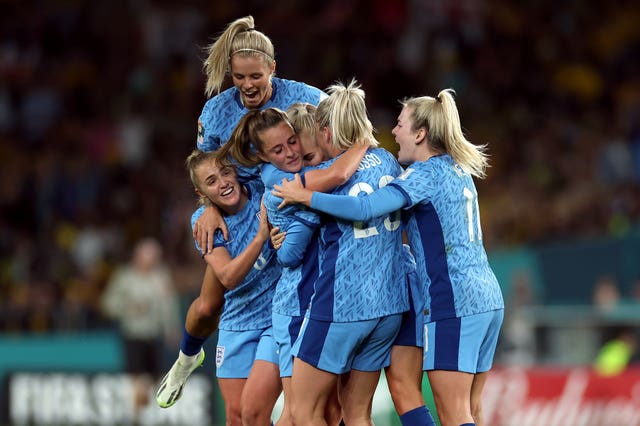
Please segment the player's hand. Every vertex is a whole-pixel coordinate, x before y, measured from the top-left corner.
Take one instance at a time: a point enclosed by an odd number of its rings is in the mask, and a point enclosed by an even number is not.
[[[219,229],[222,231],[224,239],[228,241],[228,229],[222,216],[217,208],[212,206],[208,206],[194,224],[193,233],[193,237],[204,254],[212,253],[213,249],[213,244],[215,231]]]
[[[304,188],[300,176],[297,172],[292,180],[283,179],[280,185],[275,184],[272,194],[283,199],[283,200],[278,207],[280,209],[289,204],[294,204],[298,203],[310,206],[313,192]]]
[[[271,238],[271,242],[273,246],[276,250],[280,248],[282,245],[284,241],[286,234],[286,232],[280,232],[280,228],[278,227],[274,227],[273,229],[272,227],[270,234]]]
[[[260,225],[258,231],[258,235],[262,240],[267,241],[270,235],[270,229],[271,227],[269,222],[266,208],[264,204],[264,195],[261,202],[260,217]]]

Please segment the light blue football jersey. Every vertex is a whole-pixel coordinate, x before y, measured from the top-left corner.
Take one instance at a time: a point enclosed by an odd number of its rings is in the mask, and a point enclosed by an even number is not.
[[[270,224],[279,227],[281,232],[286,231],[287,235],[281,248],[277,251],[277,255],[283,266],[281,277],[277,284],[273,300],[273,311],[282,315],[297,316],[303,315],[307,310],[313,291],[313,285],[318,274],[318,244],[316,230],[320,224],[319,215],[315,212],[301,208],[297,205],[288,205],[281,209],[277,209],[282,200],[271,193],[274,184],[279,184],[284,178],[292,179],[294,174],[280,170],[271,164],[262,164],[261,175],[265,188],[264,202],[268,213]]]
[[[207,100],[198,120],[197,148],[206,152],[216,150],[228,141],[234,129],[240,120],[249,110],[245,108],[241,101],[239,90],[234,86]],[[259,109],[274,107],[286,111],[293,103],[302,102],[316,105],[327,95],[319,89],[300,82],[272,77],[273,90],[271,99]],[[252,179],[259,178],[259,168],[249,168],[238,165],[238,174],[241,181],[245,182]]]
[[[263,329],[271,325],[272,300],[276,284],[280,276],[281,268],[276,259],[275,251],[267,240],[261,252],[252,269],[238,286],[232,290],[227,290],[224,296],[225,300],[218,327],[223,330],[234,331],[242,331]],[[234,215],[224,216],[229,232],[229,241],[225,241],[220,230],[216,231],[214,238],[214,247],[224,246],[233,259],[242,253],[255,236],[259,227],[259,217],[263,186],[260,181],[251,181],[245,185],[249,193],[249,200],[241,211]],[[193,214],[191,222],[193,226],[202,213],[204,209],[200,208]]]
[[[374,218],[364,223],[347,221],[328,216],[324,217],[320,233],[320,273],[316,282],[309,315],[313,319],[336,322],[362,321],[399,313],[409,310],[408,295],[403,264],[401,259],[402,245],[400,211]],[[336,188],[333,193],[357,197],[371,193],[394,179],[402,170],[394,156],[383,148],[369,149],[353,176],[343,185]]]
[[[418,228],[419,238],[415,238],[415,233],[409,234],[410,244],[417,260],[422,250],[425,262],[426,278],[425,306],[428,310],[427,320],[437,320],[472,315],[505,307],[499,284],[488,262],[482,239],[482,234],[476,188],[471,175],[464,171],[446,154],[430,158],[426,161],[413,163],[389,185],[401,191],[406,200],[405,207],[413,212]]]

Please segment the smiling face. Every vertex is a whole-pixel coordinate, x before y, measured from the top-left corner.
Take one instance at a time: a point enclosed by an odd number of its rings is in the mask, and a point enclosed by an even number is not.
[[[292,128],[288,123],[283,121],[276,125],[259,133],[260,138],[262,142],[261,149],[257,154],[262,161],[271,163],[277,168],[284,171],[294,173],[299,171],[302,167],[302,158],[300,144]]]
[[[424,137],[424,129],[412,130],[413,121],[411,119],[411,115],[413,112],[413,108],[408,107],[404,107],[398,117],[396,126],[392,129],[392,133],[395,138],[396,143],[399,145],[398,160],[401,164],[408,164],[420,160],[419,153],[419,142],[421,142]]]
[[[199,183],[196,192],[201,196],[207,197],[212,203],[228,214],[233,214],[241,209],[245,200],[241,185],[239,184],[235,170],[232,166],[220,166],[216,160],[212,160],[203,162],[195,168],[195,174]]]
[[[270,66],[261,55],[242,56],[233,55],[230,62],[231,68],[231,74],[234,86],[240,91],[242,103],[248,109],[255,109],[264,106],[269,100],[272,94],[271,78],[275,70],[275,61],[271,61]]]

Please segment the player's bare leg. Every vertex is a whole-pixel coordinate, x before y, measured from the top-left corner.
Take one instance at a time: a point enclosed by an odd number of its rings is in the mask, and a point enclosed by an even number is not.
[[[482,372],[475,375],[472,383],[471,392],[471,413],[474,419],[476,426],[484,426],[484,418],[483,414],[481,398],[482,392],[488,376],[488,372]]]
[[[474,422],[471,412],[471,389],[474,378],[474,374],[454,371],[435,370],[427,372],[433,393],[438,415],[442,426],[457,426],[462,424]]]
[[[298,425],[323,426],[327,425],[324,415],[328,397],[332,391],[336,388],[339,376],[316,368],[296,357],[293,364],[292,389],[292,402],[291,411],[294,420],[294,424]]]
[[[273,363],[262,360],[255,360],[248,378],[243,389],[241,399],[242,421],[244,426],[261,426],[270,424],[273,408],[282,390],[278,365]]]
[[[247,379],[237,379],[219,378],[218,382],[222,398],[224,402],[225,408],[226,426],[242,426],[242,417],[241,400],[243,389]]]
[[[341,398],[343,417],[345,425],[364,426],[368,426],[372,425],[371,416],[372,399],[380,377],[380,371],[368,372],[356,370],[352,370],[347,381],[343,385],[341,392]]]

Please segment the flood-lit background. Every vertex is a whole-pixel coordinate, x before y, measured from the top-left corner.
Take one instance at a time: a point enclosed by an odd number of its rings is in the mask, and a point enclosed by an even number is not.
[[[638,335],[640,309],[640,6],[634,1],[533,1],[526,6],[506,0],[420,0],[244,1],[0,1],[0,422],[43,424],[133,423],[174,424],[220,421],[213,360],[215,335],[207,344],[211,355],[177,407],[161,411],[145,400],[150,384],[125,374],[127,361],[118,324],[106,315],[100,304],[109,282],[130,258],[137,241],[150,237],[161,243],[165,277],[171,285],[159,298],[167,301],[152,382],[170,366],[177,352],[185,308],[198,293],[204,266],[193,248],[189,220],[196,202],[182,161],[195,146],[197,118],[204,103],[203,49],[234,19],[252,13],[258,29],[270,36],[276,47],[277,75],[325,88],[337,80],[359,79],[380,141],[393,152],[395,144],[390,134],[404,96],[435,95],[443,88],[454,88],[465,133],[472,142],[489,145],[492,166],[485,181],[478,182],[485,245],[506,297],[506,318],[496,358],[495,379],[487,384],[486,403],[494,424],[553,424],[560,417],[569,424],[586,424],[568,406],[592,413],[591,419],[620,417],[614,424],[639,424],[638,373],[633,368],[607,379],[590,369],[602,345],[625,330]],[[381,386],[374,412],[378,424],[397,423]],[[541,407],[549,422],[538,423],[526,407]],[[573,382],[580,390],[569,405],[562,397]],[[497,402],[506,392],[519,402],[505,406]]]

